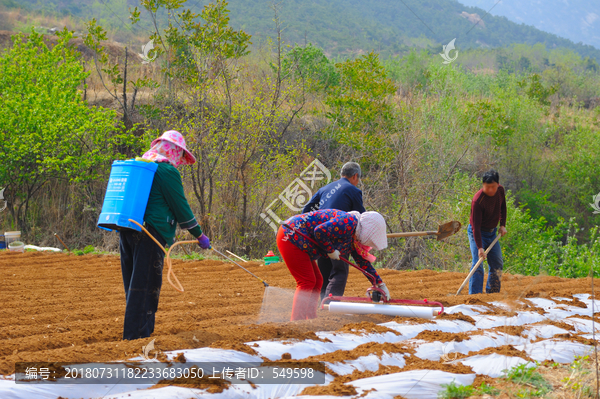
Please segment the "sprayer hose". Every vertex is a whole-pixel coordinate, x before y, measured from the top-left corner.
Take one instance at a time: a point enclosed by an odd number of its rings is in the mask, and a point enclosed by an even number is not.
[[[183,287],[172,270],[172,266],[170,257],[170,253],[172,249],[176,246],[182,244],[191,243],[197,243],[198,241],[194,240],[177,242],[170,246],[169,250],[167,251],[146,228],[136,221],[128,218],[128,221],[132,222],[139,226],[163,251],[166,255],[166,261],[168,269],[167,272],[167,280],[176,290],[180,292],[185,292]],[[178,286],[175,285],[171,280],[171,275],[176,282]]]
[[[181,292],[185,292],[183,287],[172,270],[170,255],[171,252],[175,246],[183,244],[196,244],[199,242],[196,240],[190,240],[188,241],[182,241],[176,242],[170,246],[166,256],[166,260],[168,268],[167,277],[168,282],[177,290]],[[171,275],[176,282],[179,288],[171,281]]]

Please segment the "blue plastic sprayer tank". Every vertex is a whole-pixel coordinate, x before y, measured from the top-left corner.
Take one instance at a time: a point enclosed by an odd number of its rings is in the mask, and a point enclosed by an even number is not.
[[[129,218],[143,224],[145,212],[154,176],[158,165],[153,162],[147,162],[131,160],[124,161],[114,161],[112,167],[101,213],[98,222],[98,227],[109,230],[119,230],[123,228],[133,229],[138,231],[142,230],[136,225],[128,221]]]

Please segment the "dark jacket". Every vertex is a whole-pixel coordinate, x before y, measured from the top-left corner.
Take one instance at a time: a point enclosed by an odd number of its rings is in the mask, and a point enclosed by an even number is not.
[[[307,213],[315,210],[324,209],[335,209],[345,211],[343,212],[357,211],[361,213],[365,212],[362,196],[362,191],[350,183],[348,179],[343,177],[337,181],[328,184],[317,191],[317,192],[305,206],[302,213]]]

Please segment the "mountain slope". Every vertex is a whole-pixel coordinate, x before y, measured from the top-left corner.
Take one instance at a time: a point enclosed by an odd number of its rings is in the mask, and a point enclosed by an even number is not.
[[[588,45],[576,44],[566,39],[539,30],[533,27],[511,22],[507,18],[489,15],[482,9],[465,6],[454,0],[284,0],[279,3],[278,13],[284,29],[283,36],[285,41],[292,44],[310,42],[323,48],[331,55],[352,55],[374,50],[386,55],[401,54],[416,46],[441,50],[441,46],[456,38],[456,48],[502,47],[517,43],[535,44],[543,42],[548,48],[563,47],[573,49],[581,55],[593,57],[600,61],[600,50]],[[42,4],[37,0],[20,0],[20,4],[24,4],[31,10],[44,10],[48,12],[72,14],[76,17],[87,19],[95,17],[103,23],[129,30],[127,9],[138,4],[138,0],[47,0]],[[254,36],[254,43],[274,36],[274,12],[271,6],[273,0],[230,0],[231,20],[232,25],[245,30]],[[189,0],[187,5],[195,11],[199,11],[208,0]],[[141,35],[145,27],[133,27]],[[0,0],[6,3],[15,0]]]
[[[600,60],[600,51],[590,46],[578,45],[568,40],[541,31],[533,27],[514,23],[503,17],[487,16],[484,10],[465,6],[454,0],[410,0],[398,1],[376,0],[286,0],[280,4],[280,15],[286,29],[284,34],[288,42],[295,43],[313,42],[334,54],[340,54],[371,50],[396,54],[415,44],[414,38],[422,38],[422,45],[428,42],[441,46],[456,37],[456,47],[501,47],[516,43],[536,44],[543,43],[548,47],[569,47],[583,56],[592,56]],[[273,35],[273,10],[269,9],[269,0],[230,0],[232,23],[239,27],[243,27],[256,36]],[[478,17],[484,18],[474,27]]]
[[[567,38],[577,43],[581,42],[600,48],[600,1],[580,0],[502,0],[494,6],[497,0],[458,0],[463,4],[489,10],[492,15],[505,16],[510,20],[519,23],[523,23],[534,26],[539,29]]]

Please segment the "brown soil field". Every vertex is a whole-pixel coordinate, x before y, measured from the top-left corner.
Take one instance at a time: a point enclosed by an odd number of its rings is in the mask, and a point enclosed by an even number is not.
[[[76,255],[30,252],[21,254],[4,252],[0,254],[0,277],[2,282],[0,292],[0,375],[12,374],[17,361],[95,362],[127,359],[141,355],[142,347],[155,338],[156,348],[162,351],[204,347],[209,346],[251,351],[250,347],[241,343],[254,340],[273,339],[316,338],[314,331],[327,331],[378,328],[372,324],[403,319],[379,315],[335,315],[320,310],[318,319],[305,321],[258,324],[265,287],[261,283],[235,265],[215,260],[191,261],[173,260],[173,269],[186,290],[181,293],[172,288],[164,278],[154,335],[150,338],[128,341],[121,340],[125,302],[119,257],[112,255]],[[591,279],[566,279],[544,276],[536,277],[504,274],[501,293],[468,296],[465,289],[461,296],[453,296],[467,274],[463,273],[437,272],[429,270],[401,271],[382,269],[380,273],[395,299],[425,299],[442,302],[446,306],[464,303],[483,304],[493,301],[511,302],[533,296],[546,297],[556,296],[569,297],[577,293],[591,293]],[[243,265],[274,287],[295,289],[295,282],[283,262],[265,266],[257,262],[250,262]],[[351,269],[345,295],[362,297],[370,284],[358,271]],[[526,310],[535,310],[533,304]]]

